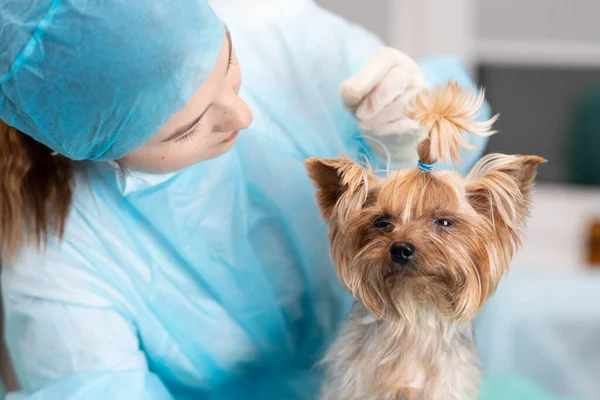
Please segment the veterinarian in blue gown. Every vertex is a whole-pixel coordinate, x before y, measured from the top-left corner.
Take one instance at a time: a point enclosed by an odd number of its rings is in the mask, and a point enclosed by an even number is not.
[[[328,260],[327,232],[312,197],[313,192],[302,163],[307,156],[371,155],[353,114],[343,108],[338,92],[341,81],[356,74],[382,44],[375,36],[319,8],[311,0],[214,2],[219,19],[205,0],[188,0],[180,2],[8,0],[0,4],[0,119],[61,155],[79,161],[71,207],[62,241],[50,233],[45,247],[21,245],[1,270],[6,324],[5,336],[23,391],[11,399],[220,399],[313,399],[319,387],[319,374],[312,368],[344,319],[349,299],[341,290]],[[227,22],[244,79],[241,95],[254,114],[254,123],[241,134],[233,149],[218,157],[169,174],[151,174],[115,168],[113,163],[145,143],[186,104],[215,68],[226,34],[222,20]],[[444,83],[451,78],[470,88],[473,82],[454,58],[424,61],[419,65],[430,84]],[[481,153],[471,152],[462,167],[463,173]]]

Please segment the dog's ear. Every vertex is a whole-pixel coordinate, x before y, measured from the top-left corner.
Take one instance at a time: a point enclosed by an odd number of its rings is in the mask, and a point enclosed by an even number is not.
[[[369,197],[369,190],[379,180],[376,176],[358,164],[348,158],[331,159],[317,158],[312,158],[305,161],[309,176],[313,181],[318,189],[316,195],[317,202],[326,221],[330,222],[336,219],[343,224],[351,214],[361,209],[366,204]]]
[[[487,218],[493,223],[496,234],[502,236],[501,240],[509,242],[511,255],[513,245],[518,244],[520,229],[524,226],[525,220],[529,213],[533,184],[537,171],[537,165],[547,162],[542,157],[528,155],[522,156],[491,154],[482,158],[473,168],[467,179],[466,193],[468,201],[477,212]]]

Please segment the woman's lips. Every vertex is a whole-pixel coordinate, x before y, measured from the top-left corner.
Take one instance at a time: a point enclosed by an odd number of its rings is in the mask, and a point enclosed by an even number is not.
[[[240,131],[234,131],[224,140],[220,143],[224,144],[232,141],[238,136],[239,132]]]

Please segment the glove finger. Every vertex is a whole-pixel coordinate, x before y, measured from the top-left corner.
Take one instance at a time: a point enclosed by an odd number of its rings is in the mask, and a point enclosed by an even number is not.
[[[363,69],[356,75],[343,82],[340,87],[340,94],[347,107],[356,107],[364,98],[368,94],[377,86],[388,73],[391,68],[398,64],[398,51],[390,48],[383,48],[378,50]]]
[[[374,118],[377,115],[388,105],[403,96],[407,89],[411,84],[410,80],[411,78],[407,73],[398,67],[393,67],[383,79],[362,101],[358,106],[356,110],[356,115],[359,120],[366,120]]]
[[[362,119],[360,120],[363,125],[372,127],[380,125],[382,126],[388,124],[393,121],[399,120],[404,118],[408,108],[412,103],[413,98],[420,90],[412,89],[414,90],[408,90],[405,95],[399,98],[387,105],[378,113],[370,119]]]
[[[402,158],[410,160],[411,168],[415,164],[418,157],[417,152],[418,144],[425,136],[424,132],[420,131],[413,131],[402,134],[377,136],[375,135],[364,135],[365,138],[373,150],[383,155],[389,156],[396,161],[400,158]]]
[[[395,120],[393,120],[383,124],[372,125],[364,122],[359,123],[359,127],[364,133],[376,136],[403,135],[411,135],[423,132],[423,130],[419,123],[413,120],[406,118],[402,118]]]

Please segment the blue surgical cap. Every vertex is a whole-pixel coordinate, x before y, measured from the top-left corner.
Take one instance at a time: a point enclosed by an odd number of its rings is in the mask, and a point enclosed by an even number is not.
[[[176,113],[185,106],[213,69],[223,43],[225,28],[206,0],[5,0],[0,3],[0,119],[57,152],[75,160],[117,160],[145,143]]]

